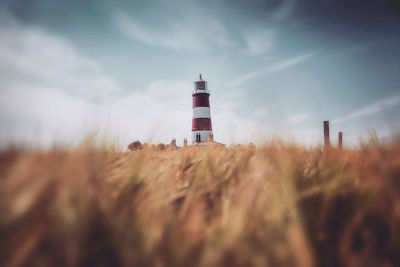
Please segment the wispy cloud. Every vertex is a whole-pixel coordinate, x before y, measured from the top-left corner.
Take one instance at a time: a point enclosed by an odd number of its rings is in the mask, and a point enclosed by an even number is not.
[[[189,12],[185,14],[176,13],[174,16],[168,15],[159,19],[163,21],[162,25],[154,27],[123,12],[116,13],[115,18],[117,28],[122,34],[133,40],[143,42],[149,45],[156,46],[161,46],[169,49],[200,50],[208,50],[214,48],[223,48],[230,47],[233,42],[230,38],[228,32],[222,24],[215,18],[201,16],[198,12]]]
[[[286,122],[291,125],[295,125],[299,124],[303,122],[309,118],[310,114],[306,113],[300,113],[298,114],[294,114],[289,116]]]
[[[249,80],[254,78],[283,70],[292,67],[305,61],[312,57],[315,53],[308,53],[306,54],[286,59],[278,62],[264,69],[256,71],[251,73],[245,74],[234,79],[227,83],[227,87],[233,87],[238,86]]]
[[[283,70],[298,64],[307,60],[312,57],[315,53],[308,53],[306,54],[290,58],[282,61],[278,63],[271,67],[271,72]]]
[[[348,114],[340,118],[334,120],[333,122],[345,122],[360,118],[366,116],[368,116],[379,113],[385,110],[386,109],[393,107],[399,104],[400,104],[400,95],[395,95],[397,96],[386,98],[385,98],[379,101],[368,106],[351,113]]]
[[[252,112],[252,116],[256,118],[264,118],[267,114],[269,109],[267,108],[259,108],[257,109]]]
[[[251,55],[259,55],[263,54],[271,49],[274,45],[273,39],[274,33],[272,30],[264,30],[266,31],[251,32],[247,32],[244,34],[244,38],[246,45],[246,52],[250,54]]]

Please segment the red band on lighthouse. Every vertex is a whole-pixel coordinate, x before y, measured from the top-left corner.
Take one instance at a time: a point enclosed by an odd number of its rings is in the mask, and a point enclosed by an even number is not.
[[[210,107],[209,100],[209,94],[207,93],[196,93],[198,94],[193,94],[193,108],[200,107]]]
[[[212,131],[211,118],[195,118],[193,119],[192,120],[192,131]]]

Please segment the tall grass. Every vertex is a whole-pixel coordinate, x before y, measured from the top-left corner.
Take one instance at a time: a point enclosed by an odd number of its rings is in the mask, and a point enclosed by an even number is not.
[[[353,151],[321,150],[317,148],[308,148],[275,140],[258,147],[242,146],[223,148],[184,149],[159,151],[147,147],[139,152],[123,153],[111,148],[100,148],[86,143],[72,150],[60,147],[45,151],[27,152],[16,148],[0,153],[0,266],[7,266],[340,266],[400,266],[400,145],[396,143],[385,145],[373,142]]]

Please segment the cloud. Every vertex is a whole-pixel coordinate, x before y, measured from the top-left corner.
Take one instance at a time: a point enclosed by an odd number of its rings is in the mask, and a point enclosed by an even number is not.
[[[189,138],[188,134],[191,126],[191,90],[188,90],[188,85],[184,81],[176,80],[165,80],[163,81],[154,81],[148,87],[143,90],[127,94],[101,108],[107,110],[108,121],[103,119],[100,124],[109,129],[111,134],[126,139],[122,141],[128,142],[136,139],[160,142],[169,142],[173,136],[181,141],[185,138]]]
[[[288,133],[286,137],[289,140],[297,142],[308,145],[317,145],[322,143],[323,139],[323,134],[321,134],[321,129],[319,128],[307,128],[305,129],[294,129],[288,130]]]
[[[312,57],[315,53],[308,53],[306,54],[290,58],[279,62],[273,66],[271,67],[271,71],[274,72],[289,68],[290,67],[291,67],[307,60]]]
[[[261,76],[276,72],[292,67],[305,61],[311,58],[315,53],[308,53],[306,54],[286,59],[278,62],[264,69],[256,71],[251,73],[245,74],[234,79],[227,83],[226,87],[234,87],[238,86],[251,79]]]
[[[0,36],[2,36],[0,43],[0,67],[1,75],[0,80],[3,85],[3,90],[7,88],[29,86],[29,84],[33,84],[48,88],[70,92],[71,94],[97,99],[115,93],[120,89],[118,83],[103,72],[98,64],[87,58],[80,56],[71,44],[66,40],[58,36],[56,37],[45,33],[40,29],[29,27],[24,27],[12,21],[8,24],[0,28]]]
[[[75,142],[80,140],[84,135],[89,133],[93,126],[95,115],[90,111],[94,110],[95,106],[86,100],[78,98],[52,88],[35,88],[33,85],[28,87],[14,88],[6,93],[2,93],[1,97],[0,116],[0,123],[2,130],[0,137],[0,143],[7,144],[5,143],[12,142],[47,146],[55,142]]]
[[[189,10],[185,13],[181,12],[171,15],[166,15],[160,18],[162,22],[161,25],[153,26],[145,22],[121,12],[115,14],[115,19],[116,25],[119,31],[124,35],[133,40],[139,41],[154,46],[161,46],[169,49],[180,50],[178,49],[193,50],[208,50],[216,48],[224,48],[231,47],[233,42],[229,36],[228,32],[222,24],[218,20],[194,11]]]
[[[263,54],[273,48],[274,44],[273,39],[273,35],[274,35],[273,31],[260,31],[258,32],[248,32],[244,34],[244,38],[246,45],[246,51],[251,55],[259,55]]]
[[[97,63],[80,55],[69,41],[64,38],[46,33],[42,29],[33,27],[26,27],[9,18],[0,28],[0,81],[1,86],[0,97],[0,126],[2,130],[0,137],[0,142],[5,143],[12,141],[45,144],[58,140],[73,140],[77,136],[83,136],[91,127],[96,118],[94,112],[97,102],[107,101],[117,94],[121,92],[121,88],[115,80],[104,73]]]
[[[228,100],[226,100],[222,103],[216,103],[216,105],[211,107],[212,113],[212,120],[214,136],[216,141],[221,142],[228,144],[233,143],[245,143],[254,142],[261,137],[265,137],[269,133],[271,132],[271,128],[267,126],[263,123],[260,123],[256,117],[245,117],[236,111],[237,102],[231,102]]]
[[[252,114],[253,117],[258,118],[262,118],[266,116],[268,112],[269,109],[265,108],[259,108],[255,110],[254,110]]]
[[[291,125],[294,125],[299,124],[303,122],[307,119],[309,118],[310,114],[306,113],[300,113],[298,114],[294,114],[289,116],[286,122]]]
[[[340,118],[334,120],[333,122],[345,122],[349,121],[366,116],[368,116],[379,113],[385,110],[386,109],[393,107],[399,104],[400,104],[400,95],[395,95],[397,96],[386,98],[385,98],[379,101],[361,109],[354,112],[348,114]]]

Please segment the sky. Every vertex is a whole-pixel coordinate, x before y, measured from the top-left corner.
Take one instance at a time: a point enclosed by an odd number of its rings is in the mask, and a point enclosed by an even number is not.
[[[307,1],[285,0],[230,0],[174,1],[150,0],[144,1],[78,0],[1,0],[0,6],[0,148],[15,144],[30,146],[48,147],[54,144],[74,144],[93,134],[107,137],[125,146],[133,141],[169,143],[175,137],[179,146],[191,134],[192,98],[193,83],[201,72],[208,83],[214,135],[215,140],[226,144],[258,142],[276,136],[308,145],[317,145],[323,142],[322,122],[329,119],[331,126],[331,142],[336,143],[337,131],[342,131],[345,146],[355,146],[373,130],[381,140],[389,140],[400,131],[400,6],[396,0],[311,0]]]

